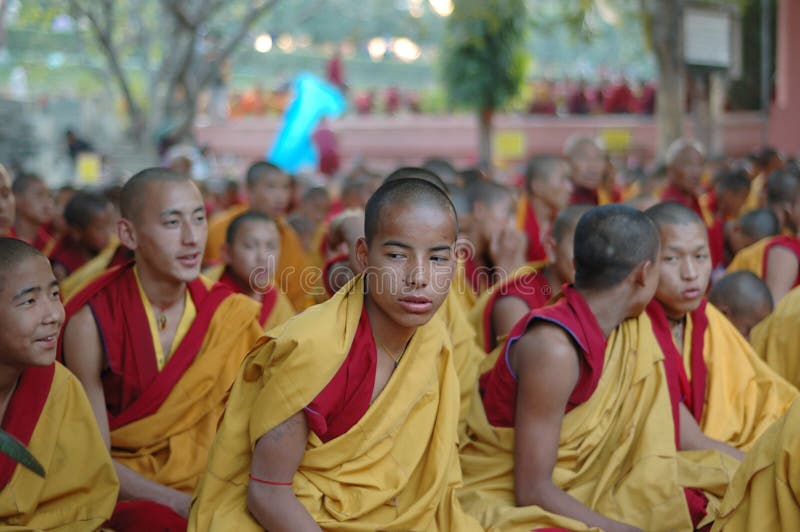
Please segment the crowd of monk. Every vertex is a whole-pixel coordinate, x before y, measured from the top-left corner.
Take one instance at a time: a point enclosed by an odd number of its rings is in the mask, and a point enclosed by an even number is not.
[[[429,531],[797,531],[800,525],[800,405],[792,406],[800,391],[800,167],[767,149],[747,163],[728,161],[712,170],[701,146],[685,139],[672,143],[661,170],[622,191],[608,179],[604,147],[592,137],[571,138],[563,154],[528,160],[519,189],[502,185],[474,170],[458,172],[443,159],[396,170],[385,177],[361,171],[334,194],[322,187],[297,191],[293,177],[268,162],[254,163],[245,174],[246,200],[210,215],[200,186],[178,168],[147,168],[131,177],[115,195],[86,189],[53,195],[39,176],[0,169],[0,380],[1,429],[19,440],[45,469],[44,477],[0,453],[0,526],[5,530],[230,531],[264,530]]]

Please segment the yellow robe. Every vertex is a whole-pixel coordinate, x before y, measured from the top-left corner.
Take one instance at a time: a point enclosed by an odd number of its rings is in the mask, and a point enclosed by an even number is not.
[[[773,370],[791,383],[796,387],[800,388],[800,326],[800,286],[788,293],[778,304],[770,315],[752,329],[751,336],[752,344],[761,359],[765,361]]]
[[[75,294],[107,270],[109,264],[113,258],[120,244],[118,238],[114,238],[99,254],[88,261],[79,268],[73,272],[59,283],[62,299],[65,303]]]
[[[727,273],[740,270],[745,270],[750,271],[760,278],[764,279],[764,254],[767,246],[771,241],[773,237],[767,237],[756,242],[742,249],[735,255],[726,269]]]
[[[456,445],[459,392],[448,336],[441,321],[435,317],[429,323],[417,329],[400,364],[386,386],[359,422],[344,434],[325,443],[310,431],[303,460],[293,480],[293,492],[323,529],[351,531],[398,530],[479,530],[477,524],[462,512],[454,493],[461,481]],[[211,452],[208,469],[196,493],[190,514],[189,531],[262,531],[246,509],[246,496],[252,451],[259,437],[307,406],[329,382],[347,356],[362,311],[363,283],[359,276],[329,300],[314,307],[270,333],[247,358],[234,385],[227,410]]]
[[[281,248],[275,276],[276,282],[281,291],[286,294],[297,311],[301,311],[314,304],[312,293],[317,284],[320,271],[311,269],[311,262],[304,250],[298,235],[284,219],[278,218],[276,222],[280,236]],[[208,227],[208,237],[204,257],[204,262],[218,262],[221,258],[221,250],[226,238],[226,232],[229,225],[234,218],[248,210],[247,206],[237,205],[212,217]]]
[[[466,270],[462,261],[457,261],[456,272],[451,285],[451,292],[454,292],[456,297],[465,313],[469,313],[477,298],[477,294],[475,293],[466,276]]]
[[[602,376],[595,391],[589,400],[567,413],[563,418],[557,462],[553,474],[554,483],[598,513],[652,531],[693,530],[682,487],[697,487],[723,494],[725,486],[737,465],[736,461],[718,453],[677,453],[675,445],[674,424],[661,351],[653,335],[649,318],[644,315],[625,322],[612,333],[608,340]],[[578,532],[596,530],[578,521],[548,512],[537,506],[516,507],[514,493],[514,429],[489,425],[476,385],[468,421],[469,442],[461,449],[461,461],[465,484],[458,494],[466,510],[478,517],[482,525],[504,531],[524,531],[547,527],[561,527]]]
[[[112,456],[118,462],[154,481],[189,494],[193,492],[206,466],[209,451],[232,384],[242,361],[263,332],[257,321],[259,304],[242,295],[235,294],[226,298],[220,305],[211,321],[196,358],[172,389],[164,402],[156,412],[111,431]]]
[[[779,531],[792,532],[800,530],[800,444],[800,402],[793,407],[767,431],[747,455],[735,475],[722,502],[713,525],[712,532],[724,532]]]
[[[18,530],[52,530],[81,532],[98,529],[111,515],[117,500],[119,485],[112,462],[96,424],[94,415],[81,385],[73,375],[57,362],[48,398],[27,447],[47,471],[45,478],[41,478],[21,466],[17,466],[8,484],[0,493],[0,528],[7,531]]]
[[[704,336],[704,347],[703,356],[707,369],[705,404],[700,426],[704,433],[712,438],[723,441],[742,450],[748,450],[775,420],[781,417],[798,396],[798,390],[759,359],[753,349],[723,314],[709,303],[706,307],[708,326]],[[686,373],[691,376],[690,363],[691,322],[687,317],[687,327],[684,336],[685,343],[683,351]]]

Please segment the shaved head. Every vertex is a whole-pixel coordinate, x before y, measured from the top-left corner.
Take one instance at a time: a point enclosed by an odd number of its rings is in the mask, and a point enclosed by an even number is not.
[[[23,241],[15,238],[7,237],[0,237],[0,292],[5,288],[5,273],[30,258],[37,257],[47,258],[40,251]]]
[[[708,296],[709,301],[717,307],[727,307],[733,315],[740,316],[748,314],[758,307],[768,307],[771,311],[774,306],[773,298],[765,282],[749,270],[741,270],[727,274],[714,284]]]
[[[687,225],[698,224],[705,227],[705,223],[695,211],[677,202],[669,201],[660,203],[646,210],[645,213],[659,228],[666,225]]]
[[[571,205],[560,211],[553,222],[551,230],[551,234],[554,241],[558,242],[575,229],[581,217],[593,207],[586,205]]]
[[[542,155],[532,157],[528,162],[525,169],[525,180],[526,190],[530,190],[533,181],[544,179],[548,179],[559,165],[563,165],[567,163],[563,157],[551,155]]]
[[[513,192],[508,188],[498,183],[486,180],[479,180],[469,185],[466,190],[467,196],[471,209],[474,209],[476,203],[481,203],[485,205],[490,206],[506,200],[510,198],[513,199]]]
[[[148,198],[148,192],[151,184],[158,183],[192,182],[190,177],[179,173],[167,168],[154,167],[140,171],[129,179],[123,187],[120,196],[120,209],[122,217],[135,222],[139,220],[141,216],[141,210],[146,205]]]
[[[739,217],[738,223],[743,234],[755,240],[760,240],[767,237],[778,235],[780,231],[780,225],[777,217],[774,212],[768,209],[755,209],[748,212]]]
[[[386,183],[400,179],[412,178],[424,180],[436,186],[449,195],[449,191],[448,187],[438,174],[425,168],[411,167],[402,167],[393,172],[385,178],[384,183]]]

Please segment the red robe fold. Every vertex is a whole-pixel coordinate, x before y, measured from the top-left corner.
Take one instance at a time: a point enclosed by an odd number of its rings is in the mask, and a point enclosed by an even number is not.
[[[229,288],[216,283],[209,291],[199,278],[186,285],[197,310],[197,315],[185,336],[162,370],[158,371],[152,335],[131,263],[109,270],[72,298],[66,305],[66,322],[88,302],[96,319],[108,366],[102,376],[111,431],[156,412],[193,361],[201,346],[209,324],[220,303],[233,293]],[[63,358],[63,347],[59,345],[59,356]]]
[[[258,320],[260,325],[264,327],[274,308],[277,301],[279,292],[272,283],[264,292],[261,302],[261,309]],[[235,293],[239,293],[249,295],[249,287],[245,285],[226,267],[218,282],[227,287]]]
[[[28,243],[46,255],[49,255],[54,243],[54,239],[46,230],[42,225],[37,230],[36,236],[34,240]],[[7,236],[9,237],[21,239],[17,234],[15,229],[12,226],[12,228]]]
[[[331,380],[309,405],[303,409],[310,428],[323,442],[327,442],[347,432],[362,418],[369,408],[374,388],[377,364],[377,351],[365,306],[363,308],[352,344],[346,358]]]
[[[32,436],[49,395],[55,372],[55,363],[45,367],[29,367],[24,370],[9,402],[2,423],[2,429],[27,446],[30,442]],[[18,465],[15,461],[0,452],[0,490],[4,489],[11,479]]]
[[[591,189],[574,184],[572,193],[569,200],[569,205],[590,205],[595,206],[599,205],[599,195],[597,189]]]
[[[56,241],[49,256],[52,264],[58,264],[64,268],[67,274],[72,273],[86,263],[87,259],[81,251],[80,245],[69,235],[65,235]]]
[[[523,336],[536,319],[554,324],[567,332],[579,348],[580,366],[580,373],[578,381],[567,403],[566,413],[589,399],[594,392],[602,374],[605,356],[606,340],[594,315],[583,297],[572,287],[564,286],[563,291],[564,297],[553,305],[533,310],[514,326],[494,367],[479,378],[480,391],[487,418],[493,426],[504,427],[513,427],[515,419],[517,380],[510,367],[508,356],[511,345]]]
[[[538,221],[531,202],[527,200],[527,207],[525,215],[523,229],[528,239],[528,244],[526,260],[529,262],[546,260],[547,256],[543,245],[541,241],[540,228]]]
[[[322,270],[322,281],[327,297],[330,298],[335,292],[330,284],[330,280],[329,277],[332,266],[341,262],[346,262],[350,259],[348,254],[342,253],[344,254],[339,254],[327,260],[324,264]]]

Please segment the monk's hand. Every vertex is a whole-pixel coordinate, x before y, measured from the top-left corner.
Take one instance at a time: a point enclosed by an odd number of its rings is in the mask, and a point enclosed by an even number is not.
[[[175,490],[169,507],[178,514],[188,520],[191,502],[192,498],[191,495]]]
[[[523,232],[513,227],[506,227],[490,241],[489,254],[492,262],[497,270],[500,277],[498,280],[503,280],[514,271],[525,264],[525,259],[527,247],[527,237]]]

